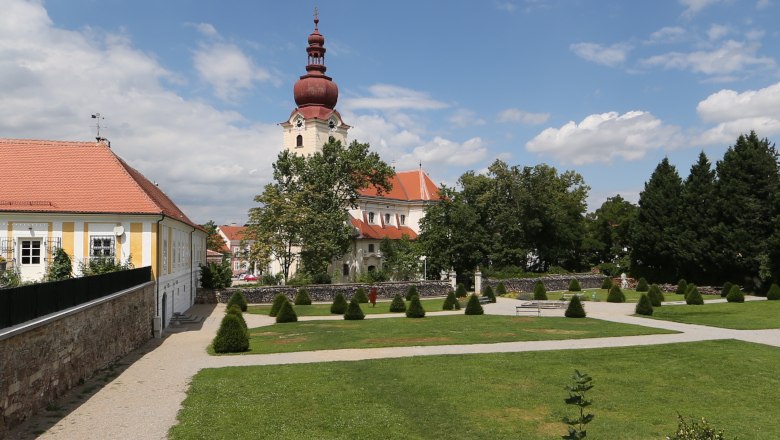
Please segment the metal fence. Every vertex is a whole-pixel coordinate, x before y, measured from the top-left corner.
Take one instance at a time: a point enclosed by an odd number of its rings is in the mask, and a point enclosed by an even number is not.
[[[41,283],[0,290],[0,328],[10,327],[45,315],[63,310],[151,281],[151,266],[135,269],[127,270],[54,282]]]

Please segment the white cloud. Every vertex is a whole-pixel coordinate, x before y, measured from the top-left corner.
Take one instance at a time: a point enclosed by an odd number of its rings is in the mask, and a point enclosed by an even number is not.
[[[730,74],[742,72],[750,68],[773,68],[777,65],[772,58],[756,55],[761,45],[757,42],[744,43],[732,40],[725,40],[719,47],[708,51],[704,50],[687,53],[673,52],[655,56],[642,60],[642,64],[653,67],[657,66],[669,69],[687,70],[708,75],[723,76]]]
[[[658,30],[652,33],[649,38],[646,42],[648,44],[665,44],[677,42],[681,40],[686,34],[686,30],[681,27],[676,26],[674,27],[665,27]]]
[[[712,24],[707,32],[708,38],[713,41],[719,40],[725,36],[733,32],[733,30],[729,25]]]
[[[455,142],[438,136],[425,144],[413,149],[411,153],[406,153],[398,159],[399,169],[414,168],[418,163],[422,163],[426,168],[432,165],[439,165],[443,164],[447,165],[466,166],[472,165],[484,159],[487,153],[487,148],[483,140],[478,137],[472,138],[462,143]]]
[[[485,119],[481,118],[473,111],[466,109],[458,109],[449,117],[449,121],[453,126],[461,128],[465,127],[469,127],[485,125],[486,123]]]
[[[532,113],[516,108],[507,108],[500,113],[498,118],[499,122],[503,122],[518,123],[532,125],[543,124],[549,119],[550,115],[549,113]]]
[[[690,18],[697,14],[704,9],[715,4],[720,3],[727,0],[678,0],[682,5],[686,7],[686,9],[682,15],[683,17]]]
[[[232,102],[238,100],[243,93],[253,88],[255,82],[272,80],[272,76],[266,69],[259,67],[236,45],[227,43],[214,43],[210,44],[201,44],[194,54],[193,61],[196,69],[201,78],[212,86],[217,97],[223,100]]]
[[[526,149],[531,152],[547,154],[564,163],[571,163],[578,165],[596,162],[611,162],[615,159],[630,161],[642,159],[648,151],[664,148],[673,148],[682,145],[682,138],[678,127],[665,124],[650,113],[641,111],[632,111],[621,115],[616,112],[589,115],[578,124],[572,121],[559,128],[547,128],[526,144]]]
[[[595,43],[576,43],[570,45],[570,49],[577,55],[585,60],[610,67],[616,67],[624,63],[628,53],[633,49],[630,45],[623,43],[619,43],[609,46],[605,46]]]
[[[510,13],[514,12],[517,8],[517,5],[511,2],[507,1],[498,1],[494,3],[496,4],[495,5],[498,10],[502,10]]]
[[[369,87],[370,97],[362,97],[348,98],[343,101],[343,108],[352,110],[359,109],[390,110],[410,109],[415,110],[432,110],[446,108],[448,104],[436,100],[430,97],[427,93],[393,85],[383,84],[377,84]]]
[[[219,37],[219,33],[213,25],[209,23],[199,23],[191,25],[201,34],[206,37],[213,38]]]
[[[741,134],[754,130],[761,136],[770,136],[780,133],[780,82],[759,90],[750,90],[740,93],[733,90],[725,89],[711,95],[697,105],[697,113],[704,122],[716,124],[716,126],[704,132],[698,141],[705,145],[719,145],[730,144]]]
[[[243,221],[255,195],[270,178],[272,162],[278,153],[281,133],[279,128],[271,124],[248,126],[238,113],[216,109],[200,101],[189,100],[164,87],[166,80],[176,76],[160,65],[157,60],[134,47],[126,37],[92,30],[80,31],[64,30],[54,26],[40,3],[5,0],[0,20],[0,114],[0,132],[5,137],[74,140],[89,140],[95,135],[90,114],[100,111],[105,117],[106,129],[100,133],[109,138],[115,152],[160,186],[193,220],[201,222],[212,218],[218,222]]]

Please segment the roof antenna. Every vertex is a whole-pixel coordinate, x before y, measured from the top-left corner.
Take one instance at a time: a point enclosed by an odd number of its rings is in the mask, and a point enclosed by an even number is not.
[[[96,139],[97,142],[106,142],[109,147],[110,147],[110,143],[105,137],[101,137],[100,135],[101,123],[100,121],[106,119],[98,112],[91,115],[91,119],[96,119],[96,128],[97,132]]]

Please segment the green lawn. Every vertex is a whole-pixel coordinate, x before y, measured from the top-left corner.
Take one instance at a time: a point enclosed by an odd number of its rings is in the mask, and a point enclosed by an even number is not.
[[[608,294],[608,290],[602,289],[584,289],[581,293],[585,294],[586,300],[592,300],[593,294],[596,293],[596,299],[602,302],[606,301]],[[631,289],[622,289],[622,290],[626,297],[626,302],[638,302],[641,294],[647,292],[637,292]],[[664,301],[683,301],[686,299],[681,295],[677,295],[673,293],[664,292]],[[563,294],[570,294],[574,292],[558,291],[553,292],[548,292],[548,298],[551,300],[557,300],[561,298]],[[710,299],[709,297],[705,296],[704,299]]]
[[[560,420],[564,415],[575,416],[573,409],[564,404],[565,389],[575,368],[594,376],[594,387],[589,393],[595,418],[588,426],[588,439],[661,439],[675,430],[678,411],[686,417],[706,417],[711,424],[726,431],[728,439],[774,440],[780,438],[780,418],[770,416],[779,399],[772,391],[780,388],[780,376],[775,373],[780,362],[780,349],[730,340],[637,347],[500,354],[416,357],[362,361],[212,369],[201,370],[193,379],[176,426],[169,431],[170,439],[245,439],[268,438],[303,439],[559,439],[567,430]]]
[[[325,304],[299,305],[294,306],[294,310],[298,316],[331,316],[330,308],[332,304],[329,303]],[[391,303],[387,301],[378,302],[374,308],[369,304],[361,304],[361,308],[365,314],[385,314],[390,313],[389,308]],[[423,307],[426,311],[441,311],[444,302],[444,298],[436,298],[432,299],[425,299],[421,300]],[[272,305],[267,305],[252,305],[248,307],[247,313],[268,315]],[[406,301],[407,309],[410,303]],[[398,316],[404,316],[403,312]]]
[[[771,329],[780,328],[780,301],[750,301],[743,303],[722,303],[699,305],[687,305],[663,306],[659,308],[654,308],[652,318],[692,324],[698,324],[717,327],[742,330]]]
[[[475,316],[457,315],[429,316],[423,319],[393,318],[356,321],[335,320],[303,321],[250,329],[250,351],[243,354],[275,353],[350,348],[374,348],[378,347],[443,345],[567,339],[673,333],[665,330],[590,319],[520,317],[488,315]]]

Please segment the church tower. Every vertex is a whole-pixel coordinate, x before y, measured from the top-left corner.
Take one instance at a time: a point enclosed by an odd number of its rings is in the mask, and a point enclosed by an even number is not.
[[[301,76],[294,86],[294,96],[297,107],[293,110],[288,119],[280,124],[284,131],[283,143],[285,148],[298,154],[310,155],[317,151],[321,151],[322,145],[326,143],[331,136],[345,144],[347,139],[347,132],[350,127],[343,122],[339,113],[335,108],[338,98],[338,86],[326,75],[324,37],[320,34],[318,28],[319,18],[315,8],[314,21],[314,31],[309,35],[307,48],[308,62],[305,75]]]

